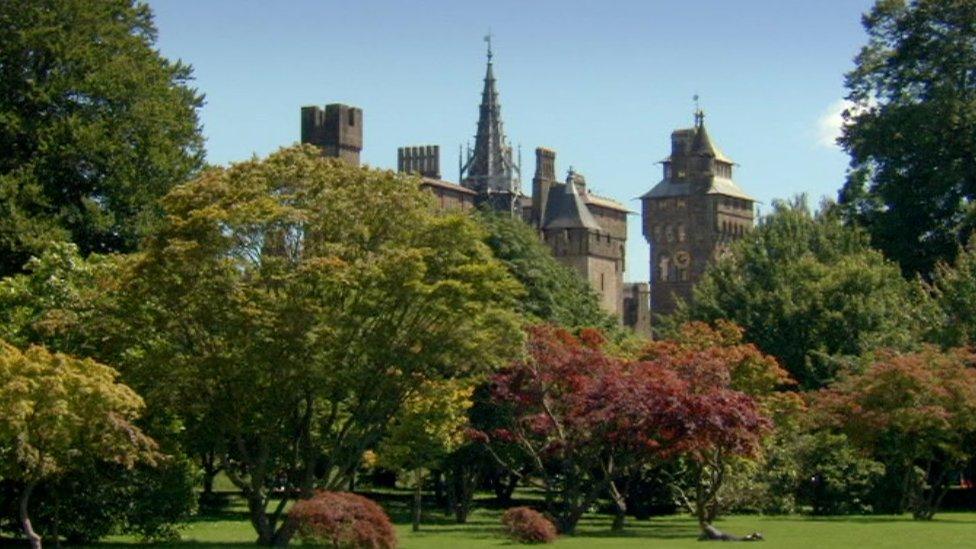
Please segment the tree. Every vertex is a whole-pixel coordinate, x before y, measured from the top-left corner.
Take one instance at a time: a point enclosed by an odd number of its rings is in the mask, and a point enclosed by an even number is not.
[[[862,21],[869,39],[856,58],[856,67],[845,76],[849,100],[855,105],[844,113],[845,125],[839,142],[851,156],[850,172],[839,198],[848,219],[868,229],[872,243],[900,265],[907,275],[920,274],[927,276],[938,261],[952,262],[960,242],[965,242],[976,221],[971,203],[976,196],[976,81],[971,74],[976,62],[976,43],[971,39],[976,30],[976,2],[969,0],[879,0]]]
[[[379,447],[379,462],[390,469],[411,472],[414,491],[413,506],[413,531],[420,531],[423,476],[424,469],[437,468],[446,457],[464,442],[467,419],[466,413],[472,403],[473,386],[459,384],[456,380],[427,383],[405,401],[403,411],[397,415],[389,432]]]
[[[478,218],[487,231],[487,243],[495,255],[524,286],[526,294],[519,302],[518,306],[524,315],[538,322],[547,322],[570,328],[583,327],[596,327],[606,330],[614,330],[620,323],[601,309],[598,297],[589,283],[573,270],[559,263],[553,256],[551,251],[540,239],[538,233],[525,223],[508,215],[482,211]]]
[[[655,341],[647,346],[642,359],[658,363],[676,373],[685,383],[685,396],[689,406],[685,420],[685,439],[681,445],[687,466],[683,473],[685,478],[673,484],[680,501],[698,520],[703,530],[717,518],[720,506],[720,494],[735,460],[739,458],[755,458],[760,457],[764,438],[772,432],[772,411],[785,407],[781,403],[790,401],[790,395],[777,392],[795,383],[772,357],[762,353],[754,344],[743,343],[743,331],[728,321],[718,321],[714,328],[702,322],[686,323],[678,328],[671,339]],[[689,484],[690,490],[684,490],[682,484]]]
[[[41,347],[31,347],[24,353],[0,339],[0,466],[5,477],[23,482],[24,486],[19,500],[19,515],[23,529],[33,548],[41,548],[41,539],[33,530],[28,512],[31,496],[38,483],[65,471],[82,468],[90,461],[113,461],[129,467],[140,461],[154,461],[156,452],[155,443],[132,424],[143,407],[142,399],[128,387],[117,382],[117,372],[91,360],[83,360],[60,354],[52,354]]]
[[[973,457],[976,438],[976,357],[969,350],[957,349],[943,353],[932,347],[925,347],[919,352],[901,355],[885,354],[864,373],[847,378],[815,395],[814,406],[823,423],[847,435],[850,440],[884,464],[888,474],[897,474],[901,493],[900,511],[910,509],[916,519],[931,519],[948,489],[952,474],[962,469]]]
[[[819,388],[834,379],[838,372],[871,352],[884,347],[910,349],[921,340],[926,329],[933,324],[931,307],[919,285],[902,278],[897,267],[871,248],[864,232],[843,225],[832,207],[827,205],[817,214],[812,214],[801,197],[792,203],[774,202],[772,213],[765,217],[754,231],[733,245],[731,253],[711,266],[695,288],[692,301],[677,313],[672,321],[696,320],[713,321],[727,319],[742,327],[745,339],[780,361],[802,388]]]
[[[942,314],[941,325],[937,330],[937,341],[948,348],[976,344],[976,236],[958,254],[953,264],[942,262],[937,264],[929,287]]]
[[[164,59],[155,47],[156,31],[148,5],[130,0],[9,0],[0,4],[0,276],[18,272],[30,256],[38,254],[51,242],[70,239],[83,253],[133,250],[157,214],[156,200],[174,185],[183,182],[203,165],[203,140],[196,112],[204,100],[189,84],[192,77],[190,66]]]
[[[293,496],[310,497],[314,486],[330,490],[346,486],[366,450],[376,448],[408,400],[428,382],[475,379],[512,358],[522,343],[518,317],[512,311],[520,288],[483,242],[484,234],[468,215],[436,212],[416,179],[326,159],[311,145],[281,150],[267,158],[208,170],[195,180],[172,190],[164,199],[165,221],[147,240],[142,253],[123,277],[123,309],[131,324],[125,370],[153,409],[173,412],[192,432],[213,442],[228,478],[242,491],[260,544],[286,544],[294,528],[281,518]],[[283,497],[269,509],[275,490]]]
[[[626,488],[619,484],[647,466],[659,464],[680,455],[697,455],[714,449],[731,454],[750,454],[768,426],[755,403],[749,396],[721,385],[705,388],[716,369],[710,367],[681,369],[676,365],[693,365],[670,354],[646,361],[632,361],[609,356],[603,352],[604,339],[598,331],[588,329],[575,336],[563,329],[542,325],[530,328],[527,357],[494,376],[493,386],[495,401],[511,409],[511,424],[488,435],[495,441],[517,445],[532,463],[532,480],[544,490],[548,508],[561,532],[571,534],[583,513],[604,493],[609,494],[620,511],[618,518],[626,511]],[[618,519],[615,528],[624,526]]]

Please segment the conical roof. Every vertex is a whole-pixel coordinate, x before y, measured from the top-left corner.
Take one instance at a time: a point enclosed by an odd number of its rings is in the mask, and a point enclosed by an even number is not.
[[[583,228],[593,230],[601,230],[600,226],[596,221],[578,192],[571,172],[565,184],[555,185],[550,189],[546,208],[545,218],[542,226],[543,230],[556,229],[574,229]]]

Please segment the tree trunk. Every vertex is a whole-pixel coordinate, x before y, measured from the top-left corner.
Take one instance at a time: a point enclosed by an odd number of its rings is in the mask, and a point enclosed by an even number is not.
[[[518,482],[518,477],[512,473],[502,473],[496,480],[494,487],[496,498],[499,504],[506,506],[510,504],[512,499],[513,494]]]
[[[34,531],[28,513],[28,509],[29,499],[36,485],[35,480],[27,483],[21,496],[19,504],[19,517],[25,534],[30,544],[31,549],[42,549],[41,537]]]
[[[625,494],[618,490],[615,483],[610,481],[609,491],[615,506],[615,512],[611,530],[615,532],[622,531],[625,525],[627,510],[626,498]]]
[[[412,531],[416,532],[420,530],[422,495],[422,473],[420,469],[415,470],[415,475],[414,484],[415,482],[413,501],[413,510]]]

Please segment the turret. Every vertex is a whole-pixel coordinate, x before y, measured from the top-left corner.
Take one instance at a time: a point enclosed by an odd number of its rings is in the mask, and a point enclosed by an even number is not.
[[[329,104],[323,109],[316,106],[306,106],[301,108],[301,142],[319,146],[324,156],[339,158],[353,165],[360,165],[360,155],[363,145],[363,114],[361,109],[343,104]]]

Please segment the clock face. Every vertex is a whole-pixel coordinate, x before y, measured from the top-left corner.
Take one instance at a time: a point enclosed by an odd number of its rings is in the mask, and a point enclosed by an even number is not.
[[[687,251],[680,251],[675,254],[675,264],[678,266],[683,268],[689,266],[691,258]]]

